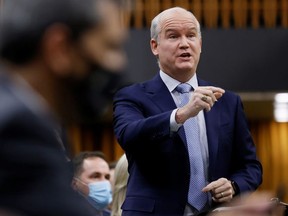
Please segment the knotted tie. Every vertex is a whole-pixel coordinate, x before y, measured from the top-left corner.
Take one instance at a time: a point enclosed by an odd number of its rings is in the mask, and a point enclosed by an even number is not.
[[[186,137],[188,151],[189,155],[190,165],[190,181],[188,197],[188,203],[190,204],[198,210],[201,210],[205,205],[208,199],[207,194],[201,191],[204,186],[205,188],[205,178],[203,160],[201,152],[200,141],[199,129],[197,120],[196,116],[187,120],[184,124],[184,129]],[[181,83],[174,89],[180,93],[180,107],[181,107],[188,103],[189,99],[189,94],[191,90],[194,90],[191,85],[185,83]]]

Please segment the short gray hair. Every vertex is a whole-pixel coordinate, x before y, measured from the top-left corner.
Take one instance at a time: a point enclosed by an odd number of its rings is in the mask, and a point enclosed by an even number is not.
[[[151,21],[150,34],[151,39],[155,39],[156,41],[158,40],[158,36],[161,31],[159,24],[163,15],[170,11],[175,10],[180,10],[178,9],[185,10],[187,12],[189,12],[196,21],[196,26],[199,37],[201,38],[201,30],[199,21],[196,18],[193,13],[183,8],[179,7],[174,7],[165,10],[160,13]]]

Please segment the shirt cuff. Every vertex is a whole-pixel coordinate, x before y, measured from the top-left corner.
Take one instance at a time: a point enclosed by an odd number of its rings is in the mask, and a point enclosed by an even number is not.
[[[178,130],[183,124],[177,124],[176,120],[175,116],[176,118],[176,113],[178,109],[176,109],[172,111],[170,118],[170,132],[177,132]]]

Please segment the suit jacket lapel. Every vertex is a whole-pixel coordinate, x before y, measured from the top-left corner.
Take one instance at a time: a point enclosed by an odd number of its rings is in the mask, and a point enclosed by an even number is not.
[[[209,112],[204,112],[205,121],[206,125],[206,130],[208,142],[209,154],[209,173],[213,175],[215,167],[217,160],[216,162],[218,152],[218,148],[219,144],[218,139],[219,133],[220,115],[220,109],[218,105],[217,106],[217,102]],[[212,85],[202,80],[198,80],[199,86],[203,86]]]
[[[206,129],[208,143],[209,153],[209,166],[210,174],[214,173],[215,166],[217,163],[216,158],[217,160],[219,141],[218,143],[219,129],[219,111],[216,109],[218,109],[216,105],[214,105],[210,112],[204,114],[205,117]]]
[[[158,74],[151,80],[147,82],[146,81],[145,87],[148,97],[150,97],[153,102],[153,103],[157,104],[157,105],[163,112],[175,109],[176,108],[177,108],[175,103],[168,89],[162,80],[159,74]]]
[[[173,110],[177,108],[177,107],[167,87],[163,81],[162,80],[159,74],[158,74],[151,80],[147,82],[145,88],[146,88],[146,92],[147,94],[156,105],[164,112]],[[187,146],[185,134],[183,126],[182,128],[181,126],[178,132],[178,133],[182,140],[185,145],[186,146]]]

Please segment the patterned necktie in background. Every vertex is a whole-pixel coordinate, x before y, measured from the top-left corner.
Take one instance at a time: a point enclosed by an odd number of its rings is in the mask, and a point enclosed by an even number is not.
[[[198,123],[196,116],[187,120],[184,124],[184,129],[186,137],[188,151],[189,155],[190,165],[190,181],[188,197],[188,203],[190,204],[198,210],[201,210],[205,205],[208,200],[208,195],[200,190],[206,186],[205,179],[204,168],[203,161],[200,144],[200,139]],[[189,97],[190,91],[194,90],[191,85],[185,83],[181,83],[174,89],[180,93],[180,107],[182,107],[189,102]]]

